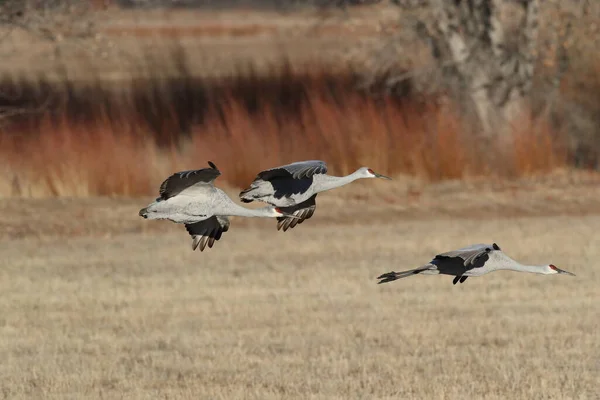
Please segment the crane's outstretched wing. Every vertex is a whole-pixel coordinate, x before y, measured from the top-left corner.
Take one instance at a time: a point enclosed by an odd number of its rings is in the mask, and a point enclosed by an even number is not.
[[[256,179],[261,179],[267,181],[276,178],[288,178],[299,179],[310,178],[316,174],[325,174],[327,171],[327,166],[325,162],[320,160],[310,160],[306,161],[301,161],[285,165],[262,171],[258,174]]]
[[[294,228],[298,224],[300,224],[304,221],[312,217],[315,211],[316,207],[316,194],[307,200],[299,204],[293,206],[287,207],[280,207],[279,209],[284,213],[290,214],[295,216],[299,218],[283,217],[277,217],[277,230],[283,229],[284,233],[288,229]]]
[[[186,189],[197,184],[211,184],[217,177],[221,175],[215,164],[209,161],[208,163],[211,168],[207,168],[196,170],[181,171],[173,174],[162,183],[159,190],[160,199],[166,200],[180,193]]]
[[[489,258],[488,253],[495,250],[500,250],[499,246],[495,243],[491,244],[477,244],[456,250],[443,253],[436,255],[433,261],[437,260],[456,259],[462,260],[462,264],[467,270],[476,267],[482,267]]]
[[[482,268],[489,259],[491,251],[500,251],[500,247],[495,243],[491,244],[478,244],[452,251],[436,255],[431,264],[436,266],[441,273],[452,275],[456,277],[453,281],[453,285],[458,282],[463,283],[467,278],[464,274],[468,271],[477,268]]]
[[[207,247],[212,248],[215,241],[220,239],[223,233],[228,231],[230,225],[229,218],[222,216],[213,216],[205,220],[191,224],[185,224],[186,229],[193,239],[192,245],[192,249],[195,250],[199,247],[201,252]]]

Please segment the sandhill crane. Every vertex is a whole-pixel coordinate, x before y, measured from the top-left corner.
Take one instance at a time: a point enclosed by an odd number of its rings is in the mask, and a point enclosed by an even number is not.
[[[215,187],[213,181],[222,174],[213,163],[208,161],[210,168],[178,172],[173,174],[162,183],[159,190],[160,196],[152,203],[139,211],[139,215],[147,219],[167,219],[173,222],[185,224],[186,229],[193,239],[192,246],[193,251],[199,247],[202,252],[207,245],[211,248],[216,240],[220,239],[223,233],[228,231],[230,224],[228,216],[263,217],[292,217],[272,206],[256,209],[248,209],[236,204],[221,190]]]
[[[393,281],[399,279],[418,274],[425,274],[430,275],[443,274],[456,276],[453,280],[453,285],[458,282],[463,283],[469,276],[481,276],[490,272],[501,270],[507,270],[536,273],[548,275],[553,274],[564,274],[575,276],[573,273],[562,270],[551,264],[536,266],[524,265],[512,259],[505,254],[496,243],[490,244],[477,244],[457,250],[436,255],[428,264],[418,268],[401,272],[391,272],[381,275],[377,279],[381,280],[379,284]]]
[[[309,160],[292,163],[259,172],[257,176],[247,189],[243,190],[239,195],[242,202],[248,203],[255,200],[279,207],[281,211],[298,218],[293,218],[289,216],[278,217],[277,230],[292,228],[310,218],[314,214],[316,206],[316,197],[318,193],[342,186],[362,178],[382,178],[390,180],[392,178],[376,173],[368,167],[360,168],[350,175],[340,177],[327,175],[327,166],[324,161],[316,160]]]

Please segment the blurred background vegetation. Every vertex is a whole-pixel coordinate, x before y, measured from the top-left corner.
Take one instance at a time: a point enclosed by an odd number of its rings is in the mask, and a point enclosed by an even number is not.
[[[45,197],[49,196],[150,195],[163,178],[174,170],[203,167],[210,158],[223,172],[224,183],[243,187],[260,169],[300,159],[319,158],[327,161],[334,173],[343,174],[364,164],[390,175],[406,174],[429,181],[487,176],[496,180],[568,169],[598,170],[600,153],[600,3],[577,0],[553,1],[516,0],[442,1],[243,0],[167,1],[33,1],[0,0],[0,196]]]

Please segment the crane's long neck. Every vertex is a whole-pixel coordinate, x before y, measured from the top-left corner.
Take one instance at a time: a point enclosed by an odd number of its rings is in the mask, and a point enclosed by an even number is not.
[[[505,254],[501,253],[495,257],[494,262],[494,269],[499,270],[508,270],[522,272],[527,272],[541,274],[547,274],[547,270],[546,266],[542,266],[528,265],[522,264],[509,257]]]
[[[515,271],[523,272],[527,272],[541,274],[546,274],[547,272],[546,266],[542,266],[528,265],[518,264],[520,265],[513,267],[515,268],[505,268],[507,269]]]
[[[226,209],[222,210],[223,215],[233,216],[254,217],[273,217],[272,207],[266,207],[255,209],[251,209],[240,206],[229,200]]]
[[[345,176],[340,177],[328,175],[320,175],[320,181],[318,186],[316,190],[316,193],[328,190],[343,186],[361,178],[358,170],[353,173]]]
[[[528,265],[522,264],[515,261],[515,262],[508,264],[502,265],[497,268],[498,269],[508,270],[520,272],[525,272],[541,274],[546,274],[547,272],[546,266],[542,266]]]

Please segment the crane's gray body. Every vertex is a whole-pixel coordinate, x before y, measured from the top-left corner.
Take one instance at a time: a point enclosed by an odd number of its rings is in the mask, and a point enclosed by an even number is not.
[[[284,215],[272,206],[256,209],[247,209],[234,203],[225,192],[214,186],[214,180],[221,174],[213,163],[209,162],[210,168],[178,172],[173,174],[162,183],[159,191],[160,197],[139,212],[139,215],[147,219],[166,219],[176,223],[185,224],[186,229],[193,239],[192,247],[194,251],[199,246],[202,252],[206,246],[212,247],[215,241],[220,239],[221,235],[229,230],[230,222],[227,216],[268,217],[280,217]]]
[[[505,254],[496,243],[491,244],[477,244],[436,255],[429,263],[419,268],[400,272],[390,272],[379,276],[380,283],[385,283],[417,274],[434,275],[442,274],[455,276],[453,283],[462,283],[469,277],[481,276],[497,270],[507,270],[545,274],[562,273],[572,275],[574,274],[559,269],[551,264],[539,266],[524,265],[514,260]]]
[[[337,177],[333,177],[326,175],[327,167],[323,161],[315,160],[298,162],[262,171],[257,176],[255,180],[251,183],[249,188],[240,193],[240,198],[243,202],[260,201],[279,207],[288,207],[297,205],[305,201],[320,192],[329,189],[327,183],[333,183]]]
[[[341,177],[327,175],[327,166],[325,162],[318,160],[307,160],[293,163],[262,171],[257,176],[247,189],[243,190],[240,194],[240,199],[244,202],[260,201],[281,208],[283,212],[293,215],[298,218],[278,217],[278,231],[282,227],[284,231],[312,217],[316,208],[316,197],[318,193],[339,187],[352,182],[357,179],[375,177],[366,167],[361,168],[349,175]]]
[[[167,219],[176,223],[190,224],[202,221],[214,216],[225,216],[230,215],[234,208],[239,206],[232,201],[222,190],[213,186],[209,183],[198,183],[193,186],[191,186],[175,196],[165,199],[159,198],[154,202],[149,205],[145,210],[149,212],[147,219]]]
[[[419,273],[428,274],[441,274],[450,275],[458,277],[465,277],[461,283],[469,276],[480,276],[496,269],[498,263],[504,263],[508,257],[502,252],[495,242],[494,244],[477,244],[456,250],[443,253],[436,255],[427,265],[422,267],[424,270]]]

